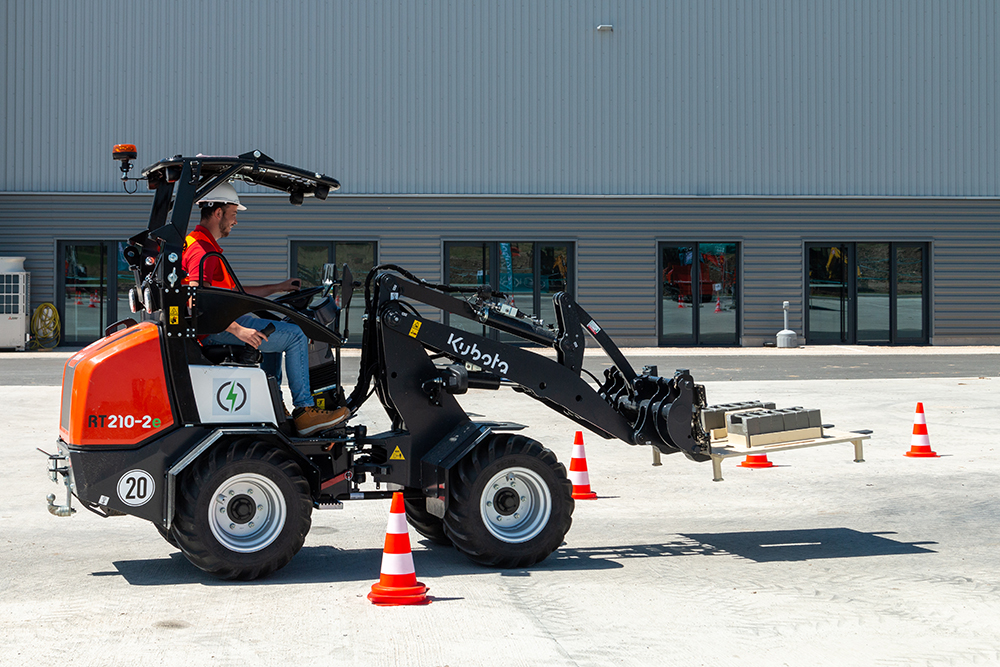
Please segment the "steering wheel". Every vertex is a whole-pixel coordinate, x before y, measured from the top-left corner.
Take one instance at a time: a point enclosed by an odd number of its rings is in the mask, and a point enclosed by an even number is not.
[[[297,291],[289,292],[272,300],[277,304],[290,306],[299,310],[304,310],[316,295],[322,292],[326,286],[317,286],[303,289]]]

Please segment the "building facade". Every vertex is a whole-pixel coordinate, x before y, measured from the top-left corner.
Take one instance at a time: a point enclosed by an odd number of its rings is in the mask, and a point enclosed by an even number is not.
[[[67,3],[54,12],[20,0],[5,1],[3,172],[0,176],[0,255],[26,256],[34,303],[56,302],[67,342],[87,342],[126,313],[119,243],[146,225],[150,195],[124,193],[109,153],[114,142],[137,143],[141,166],[171,154],[235,154],[258,148],[276,160],[331,174],[344,184],[340,194],[293,209],[281,198],[244,189],[248,210],[225,247],[243,283],[271,282],[290,273],[311,280],[322,261],[348,262],[359,274],[376,262],[399,264],[431,282],[486,282],[511,293],[519,307],[551,320],[550,294],[568,289],[621,345],[761,345],[782,328],[782,301],[790,302],[791,325],[809,344],[1000,344],[1000,89],[997,81],[1000,14],[992,2],[564,2],[279,2]]]

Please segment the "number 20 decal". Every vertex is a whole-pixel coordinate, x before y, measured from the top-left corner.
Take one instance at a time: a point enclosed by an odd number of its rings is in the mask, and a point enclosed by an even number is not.
[[[117,486],[117,495],[124,504],[134,507],[142,506],[150,500],[155,491],[155,483],[153,478],[147,471],[135,469],[125,473],[120,479]]]

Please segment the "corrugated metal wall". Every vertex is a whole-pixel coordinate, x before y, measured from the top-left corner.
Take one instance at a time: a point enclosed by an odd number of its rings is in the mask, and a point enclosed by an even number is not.
[[[997,80],[1000,13],[996,0],[689,0],[380,1],[177,0],[158,4],[127,0],[0,0],[2,120],[0,191],[112,192],[117,188],[109,155],[112,143],[128,141],[139,144],[142,166],[174,153],[234,154],[257,147],[277,159],[330,173],[343,180],[345,193],[1000,196],[1000,87]],[[600,23],[613,25],[613,32],[597,32]]]
[[[828,199],[493,197],[370,197],[332,196],[328,202],[307,201],[302,208],[292,209],[284,198],[249,195],[237,229],[224,245],[242,281],[250,284],[275,281],[288,275],[289,239],[378,240],[380,261],[399,263],[429,281],[442,279],[444,240],[571,241],[576,243],[577,297],[621,344],[656,345],[656,241],[738,241],[743,247],[744,344],[759,345],[782,328],[781,301],[792,302],[792,328],[801,332],[804,285],[803,248],[804,242],[918,241],[931,243],[932,261],[933,332],[935,344],[1000,344],[1000,200]],[[125,239],[147,225],[149,195],[71,195],[53,196],[0,194],[0,255],[27,255],[26,269],[32,273],[33,305],[53,298],[56,240]]]

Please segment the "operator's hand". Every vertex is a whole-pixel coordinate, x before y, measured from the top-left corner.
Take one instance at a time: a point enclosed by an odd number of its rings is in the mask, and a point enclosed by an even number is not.
[[[290,278],[285,281],[276,285],[276,292],[286,292],[299,291],[302,282],[297,278]]]
[[[256,329],[245,327],[235,322],[226,330],[235,335],[238,339],[255,348],[259,348],[262,343],[268,340],[267,336]]]

